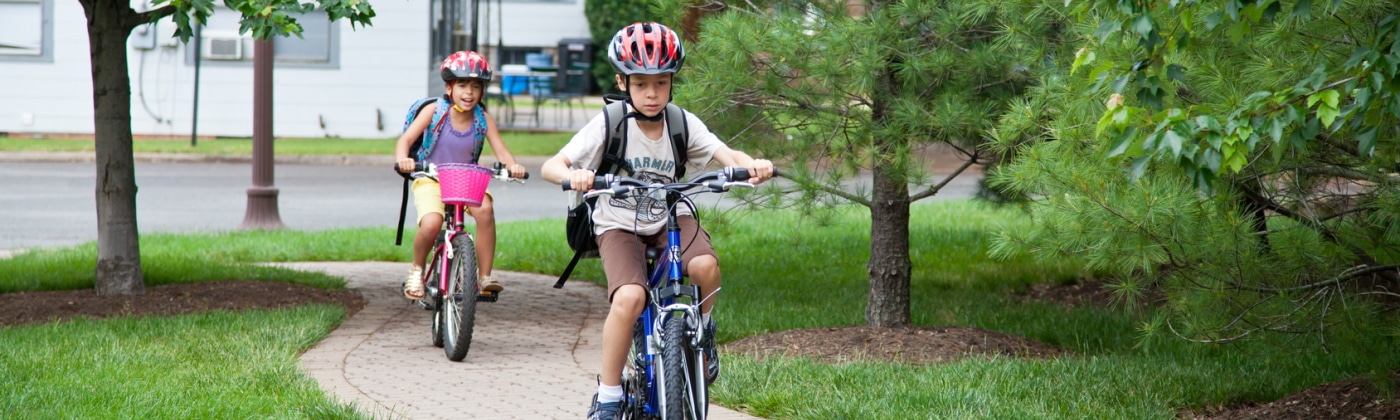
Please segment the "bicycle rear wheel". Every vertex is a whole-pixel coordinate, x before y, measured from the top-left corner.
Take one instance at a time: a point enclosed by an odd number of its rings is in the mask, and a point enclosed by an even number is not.
[[[634,420],[647,419],[646,408],[648,401],[648,386],[646,372],[646,345],[642,322],[640,318],[634,325],[632,345],[629,351],[627,362],[622,373],[622,385],[624,392],[623,405],[620,417],[624,420]]]
[[[476,253],[473,242],[468,235],[456,235],[452,241],[454,257],[450,263],[448,290],[444,292],[441,308],[442,320],[441,325],[444,337],[444,350],[449,360],[460,361],[464,359],[470,348],[474,325],[476,298],[479,293]]]
[[[659,398],[663,401],[663,419],[670,420],[688,419],[693,420],[700,420],[706,417],[707,404],[703,376],[695,376],[696,373],[704,374],[696,365],[695,349],[689,345],[690,339],[686,335],[687,328],[684,317],[673,313],[663,322],[663,342],[659,381],[661,386]]]

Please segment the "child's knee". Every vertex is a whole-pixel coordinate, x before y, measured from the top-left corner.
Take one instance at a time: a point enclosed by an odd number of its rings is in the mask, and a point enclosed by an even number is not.
[[[644,288],[639,285],[633,284],[620,286],[613,294],[610,309],[610,314],[615,314],[633,317],[640,315],[642,309],[646,303],[646,292]]]
[[[687,264],[686,271],[692,277],[697,277],[712,278],[718,275],[719,269],[717,259],[711,255],[701,255],[694,258]]]

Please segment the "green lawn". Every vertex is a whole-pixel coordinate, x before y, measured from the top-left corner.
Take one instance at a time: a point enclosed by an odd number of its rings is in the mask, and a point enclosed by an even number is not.
[[[280,155],[392,155],[397,138],[369,139],[317,138],[306,139],[292,138],[279,138],[274,141],[274,153]],[[137,153],[185,153],[223,155],[248,155],[252,153],[252,138],[219,138],[210,140],[204,138],[191,147],[189,140],[135,140],[132,149]],[[512,154],[520,156],[553,156],[572,137],[572,133],[544,133],[504,132],[501,137]],[[91,139],[36,139],[0,137],[0,152],[95,152],[94,143]],[[489,146],[484,154],[492,155]]]
[[[1202,346],[1171,339],[1139,340],[1138,322],[1151,314],[1099,308],[1070,308],[1009,298],[1008,293],[1036,283],[1069,281],[1080,275],[1080,265],[1071,259],[1048,266],[1023,257],[995,261],[985,255],[990,238],[999,229],[1023,229],[1030,222],[1018,211],[967,201],[929,203],[913,207],[911,249],[914,267],[911,289],[913,323],[924,326],[953,325],[980,327],[1024,336],[1068,349],[1071,354],[1053,360],[979,359],[925,366],[876,363],[825,364],[808,360],[776,358],[762,362],[731,354],[725,357],[724,377],[712,388],[716,402],[771,418],[1173,418],[1177,408],[1269,400],[1321,383],[1400,367],[1400,343],[1394,335],[1372,334],[1333,343],[1330,355],[1317,349],[1287,350],[1256,345]],[[862,324],[865,303],[869,221],[864,209],[849,208],[824,217],[808,217],[789,212],[701,212],[723,262],[725,281],[716,314],[721,342],[787,329]],[[392,246],[392,227],[314,232],[243,232],[209,235],[147,235],[142,238],[143,262],[154,283],[227,278],[236,270],[256,270],[243,262],[311,260],[407,260],[409,249]],[[15,290],[90,287],[95,249],[91,246],[31,252],[0,262],[0,289]],[[559,274],[571,255],[561,243],[563,220],[501,223],[498,269]],[[48,379],[0,387],[0,410],[23,406],[71,388],[73,383],[131,385],[120,373],[126,360],[161,351],[135,340],[123,345],[102,345],[105,356],[72,371],[79,379]],[[177,412],[202,413],[235,390],[230,383],[213,384],[208,391],[179,394],[177,385],[193,377],[176,376],[147,396],[119,403],[114,412],[134,413],[151,400],[184,401]],[[157,326],[117,327],[105,323],[168,322],[155,320],[84,321],[58,334],[79,342],[106,342],[113,328],[155,332]],[[218,369],[222,366],[193,353],[159,361]],[[597,260],[585,260],[574,278],[597,282],[602,276]],[[334,321],[310,316],[293,329],[323,333]],[[0,328],[0,341],[8,345],[40,339]],[[203,255],[209,268],[187,266],[177,254]],[[301,378],[254,374],[258,378],[269,376],[288,389],[296,389]],[[269,344],[280,357],[294,358],[298,347]],[[308,401],[285,401],[275,413],[292,413]],[[268,417],[266,411],[241,411],[233,417]],[[280,276],[288,273],[249,271],[237,276]],[[32,272],[49,272],[43,279],[13,280]],[[298,340],[302,348],[320,337],[313,333]],[[269,359],[242,359],[254,364],[277,365]],[[54,346],[24,344],[30,353]],[[318,405],[317,412],[335,412],[336,406]],[[182,341],[181,334],[168,334],[160,340]],[[266,316],[261,314],[235,314],[231,318]],[[326,282],[316,276],[298,281]],[[0,360],[16,357],[0,352]]]

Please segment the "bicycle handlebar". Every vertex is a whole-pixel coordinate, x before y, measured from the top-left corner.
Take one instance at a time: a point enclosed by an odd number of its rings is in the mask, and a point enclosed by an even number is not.
[[[515,181],[522,182],[529,179],[530,175],[528,171],[522,173],[521,178],[515,178],[511,176],[510,172],[502,162],[495,162],[492,167],[492,178],[503,181]],[[431,177],[436,178],[436,166],[431,163],[420,161],[415,161],[414,168],[410,173],[419,173]],[[397,163],[392,167],[396,172],[400,172]]]
[[[633,189],[641,188],[682,189],[698,186],[704,186],[713,191],[724,191],[733,186],[754,187],[746,181],[750,178],[747,168],[739,167],[726,167],[719,170],[704,173],[693,178],[688,182],[668,184],[651,183],[623,176],[611,174],[596,175],[590,192],[584,196],[595,196],[601,194],[623,194]],[[564,191],[572,190],[571,181],[566,179],[561,182],[561,186]],[[774,175],[776,176],[778,172],[775,168]]]

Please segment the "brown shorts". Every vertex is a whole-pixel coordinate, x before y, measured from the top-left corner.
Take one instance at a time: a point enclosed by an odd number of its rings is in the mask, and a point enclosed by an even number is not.
[[[637,235],[629,231],[616,229],[606,231],[597,237],[599,250],[608,284],[608,296],[610,302],[614,293],[622,286],[628,284],[637,284],[645,288],[647,276],[644,245],[649,247],[663,248],[667,245],[666,230],[650,235]],[[699,256],[708,255],[718,258],[711,244],[708,233],[703,230],[693,216],[686,215],[678,217],[677,222],[681,230],[682,272],[686,275],[690,261]]]

